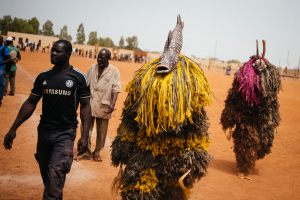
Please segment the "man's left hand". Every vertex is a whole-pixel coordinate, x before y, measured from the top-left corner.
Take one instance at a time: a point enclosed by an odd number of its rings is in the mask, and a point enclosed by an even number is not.
[[[104,112],[107,114],[112,113],[114,110],[114,105],[110,105],[109,108]]]

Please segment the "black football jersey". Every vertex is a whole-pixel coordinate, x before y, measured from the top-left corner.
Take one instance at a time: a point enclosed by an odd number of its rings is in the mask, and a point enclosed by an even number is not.
[[[90,96],[89,82],[85,74],[76,68],[72,67],[66,71],[59,73],[53,68],[43,72],[38,75],[34,83],[34,87],[31,92],[34,95],[41,96],[43,97],[42,104],[42,113],[40,123],[43,127],[48,128],[54,130],[62,130],[72,128],[76,128],[78,123],[77,118],[77,110],[79,102],[79,98],[89,98]]]

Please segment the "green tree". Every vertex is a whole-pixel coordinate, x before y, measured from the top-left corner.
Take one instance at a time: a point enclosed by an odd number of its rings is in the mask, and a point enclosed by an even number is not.
[[[6,15],[1,19],[0,20],[0,26],[1,34],[3,35],[7,35],[7,33],[10,29],[12,21],[12,19],[10,15]]]
[[[114,43],[108,36],[106,39],[105,37],[104,43],[104,47],[114,47]]]
[[[105,38],[100,37],[99,40],[99,46],[104,47],[114,47],[114,43],[109,37]]]
[[[68,29],[66,25],[63,25],[65,26],[61,29],[60,34],[58,37],[60,38],[58,39],[66,40],[70,42],[71,42],[72,38],[72,36],[68,34],[68,30],[66,29]]]
[[[133,46],[135,49],[138,48],[138,40],[137,36],[133,36],[132,38],[133,44]]]
[[[26,33],[30,33],[30,31],[33,31],[33,28],[29,26],[27,21],[28,20],[26,20],[19,18],[15,17],[11,24],[10,29],[11,31],[15,32]]]
[[[138,40],[137,36],[131,36],[133,37],[128,37],[127,36],[126,41],[128,45],[127,44],[126,48],[131,50],[133,49],[137,49],[138,47]]]
[[[232,59],[227,61],[229,63],[238,63],[240,61],[238,60]]]
[[[92,33],[91,31],[89,35],[89,39],[87,43],[87,44],[92,45],[94,45],[98,43],[97,32],[98,31],[92,31]]]
[[[104,47],[104,38],[100,37],[98,41],[100,47]]]
[[[39,26],[40,24],[37,18],[35,17],[31,18],[33,19],[28,20],[28,23],[31,27],[32,25],[33,30],[33,34],[38,34],[39,32]]]
[[[53,25],[53,23],[49,20],[47,20],[43,26],[43,27],[42,31],[43,35],[48,36],[54,36]]]
[[[124,48],[124,39],[122,35],[119,42],[119,48]]]
[[[34,34],[34,31],[33,26],[27,23],[26,23],[23,28],[20,32],[25,33]]]
[[[78,44],[83,44],[85,40],[85,34],[83,24],[81,23],[78,28],[77,30],[77,34],[76,37],[77,35],[77,40]]]

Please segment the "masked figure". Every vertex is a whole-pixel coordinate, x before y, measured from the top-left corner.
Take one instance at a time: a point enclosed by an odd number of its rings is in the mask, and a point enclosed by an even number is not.
[[[113,184],[115,190],[121,189],[122,199],[173,199],[187,199],[191,194],[190,190],[195,182],[206,175],[211,158],[207,151],[210,141],[208,133],[208,119],[204,107],[210,105],[212,101],[210,87],[204,73],[196,63],[180,53],[182,45],[182,37],[183,23],[178,15],[176,28],[169,34],[163,53],[159,59],[152,60],[135,72],[134,79],[126,86],[127,97],[125,101],[122,116],[122,121],[118,129],[116,137],[112,144],[111,158],[114,167],[125,165],[124,173],[121,169]]]
[[[221,116],[221,124],[224,131],[229,130],[227,137],[229,141],[232,135],[234,146],[234,150],[239,171],[238,175],[242,178],[248,178],[243,175],[248,174],[255,166],[255,161],[264,158],[265,155],[270,153],[274,137],[274,129],[279,125],[280,119],[278,96],[277,96],[281,88],[281,82],[279,74],[275,66],[270,63],[264,58],[265,54],[265,42],[263,39],[263,48],[264,48],[262,57],[259,57],[257,45],[257,55],[250,57],[250,60],[244,64],[236,75],[233,82],[232,87],[228,92],[227,98],[225,102],[225,106]],[[230,130],[235,127],[233,132]]]

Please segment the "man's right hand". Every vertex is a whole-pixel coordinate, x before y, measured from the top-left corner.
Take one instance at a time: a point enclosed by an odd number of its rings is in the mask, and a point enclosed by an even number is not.
[[[6,150],[9,149],[9,151],[12,147],[13,141],[16,136],[16,131],[12,131],[10,130],[6,135],[4,139],[4,145]]]
[[[86,152],[88,148],[88,144],[87,139],[86,139],[82,137],[78,140],[77,147],[78,155],[80,155]]]

